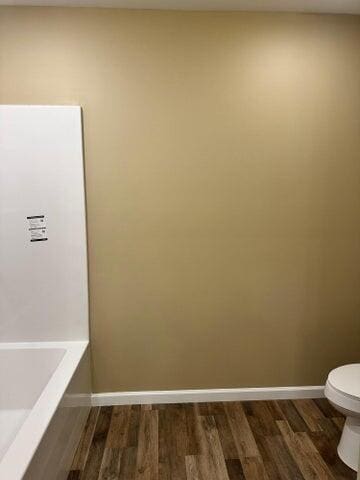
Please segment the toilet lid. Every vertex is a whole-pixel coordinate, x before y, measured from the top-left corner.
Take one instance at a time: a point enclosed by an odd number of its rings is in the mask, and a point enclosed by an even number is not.
[[[347,395],[353,396],[359,398],[360,398],[360,364],[351,364],[349,365],[341,366],[331,371],[328,377],[328,381],[334,388]]]

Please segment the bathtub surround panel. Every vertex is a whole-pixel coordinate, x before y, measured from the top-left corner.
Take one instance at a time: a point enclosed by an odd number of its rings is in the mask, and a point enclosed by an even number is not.
[[[90,262],[91,322],[95,392],[257,387],[324,384],[328,372],[337,365],[358,361],[360,338],[360,181],[360,17],[319,15],[123,11],[101,9],[0,8],[0,103],[74,104],[83,106],[84,121]]]
[[[86,240],[81,111],[79,106],[23,106],[0,105],[0,386],[0,478],[15,480],[65,480],[89,409],[91,388],[88,343],[88,304]]]
[[[11,342],[75,340],[88,339],[88,304],[85,214],[82,143],[81,108],[74,106],[3,106],[0,109],[0,281],[0,342]]]

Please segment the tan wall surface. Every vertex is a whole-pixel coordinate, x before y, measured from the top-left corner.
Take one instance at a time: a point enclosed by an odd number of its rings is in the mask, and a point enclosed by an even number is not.
[[[0,103],[82,104],[84,117],[90,263],[91,321],[95,391],[320,384],[333,366],[360,358],[360,17],[272,14],[150,12],[97,9],[0,8]]]

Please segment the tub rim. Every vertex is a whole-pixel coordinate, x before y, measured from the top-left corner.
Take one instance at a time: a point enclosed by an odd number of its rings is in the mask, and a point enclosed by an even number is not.
[[[13,480],[21,480],[25,474],[56,411],[77,368],[87,349],[89,344],[89,340],[80,340],[82,341],[44,342],[13,342],[0,343],[0,350],[43,349],[64,349],[65,352],[63,356],[27,417],[0,462],[0,478],[7,478]]]

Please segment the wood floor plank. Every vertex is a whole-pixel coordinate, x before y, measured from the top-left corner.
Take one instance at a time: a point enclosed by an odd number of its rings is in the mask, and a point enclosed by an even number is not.
[[[68,475],[67,480],[80,480],[81,471],[79,470],[71,470]]]
[[[336,450],[337,442],[334,447],[334,444],[325,432],[311,432],[309,435],[311,440],[327,465],[332,472],[335,478],[339,480],[352,479],[356,479],[356,473],[353,471],[342,462],[338,456]]]
[[[337,453],[337,447],[341,436],[341,432],[337,427],[331,418],[326,417],[321,422],[322,432],[311,432],[309,435],[315,446],[335,476],[340,479],[349,478],[355,478],[356,474],[341,461]]]
[[[259,450],[248,422],[242,404],[235,402],[230,402],[225,405],[225,410],[239,456],[240,460],[247,457],[255,457],[259,456]]]
[[[224,415],[225,414],[224,407],[222,402],[214,402],[212,403],[207,403],[208,407],[208,411],[210,416]]]
[[[171,473],[170,466],[168,462],[164,463],[159,460],[159,467],[158,465],[159,470],[158,474],[159,480],[171,480]]]
[[[213,418],[215,418],[216,425],[219,435],[224,457],[227,460],[239,460],[239,455],[237,450],[232,432],[225,412],[221,415],[217,415]]]
[[[229,480],[246,480],[245,477],[240,460],[236,459],[227,459],[226,461],[226,465],[229,478]]]
[[[262,460],[264,464],[265,470],[270,480],[282,480],[282,476],[279,470],[279,466],[274,457],[274,452],[270,449],[269,445],[268,440],[270,441],[277,436],[273,435],[268,435],[264,434],[261,428],[257,425],[258,419],[253,417],[249,419],[249,423],[254,435],[255,440],[257,444]],[[255,421],[256,428],[253,427]]]
[[[97,420],[95,429],[86,464],[80,478],[82,480],[98,480],[98,477],[103,456],[112,413],[112,407],[101,407]]]
[[[283,413],[287,422],[290,426],[293,432],[305,432],[309,431],[309,429],[305,422],[295,407],[292,401],[288,400],[281,400],[276,402]]]
[[[269,479],[274,480],[282,480],[281,475],[279,471],[278,466],[275,461],[272,453],[269,448],[267,441],[268,437],[260,433],[254,433],[255,438],[265,470]]]
[[[201,464],[200,472],[203,472],[207,474],[209,479],[212,478],[215,480],[220,478],[224,480],[229,480],[222,448],[214,417],[212,416],[205,416],[200,418],[200,423],[203,434],[203,461]]]
[[[339,430],[341,432],[344,426],[345,420],[345,418],[343,417],[333,417],[332,420]]]
[[[136,465],[136,473],[135,480],[158,480],[158,411],[156,410],[142,409],[140,416],[140,425],[138,441],[138,445]]]
[[[322,478],[327,479],[336,479],[332,473],[330,468],[322,458],[320,454],[311,440],[308,433],[300,432],[297,434],[299,437],[305,452],[311,463],[316,471],[317,478],[322,479]]]
[[[137,447],[138,443],[139,430],[140,422],[140,405],[132,405],[131,408],[130,420],[127,437],[126,445],[128,448],[131,447]]]
[[[206,416],[210,415],[209,409],[208,407],[208,403],[206,402],[200,402],[198,405],[199,414],[202,416]]]
[[[356,474],[338,458],[337,449],[344,420],[324,399],[314,401],[306,399],[297,401],[234,402],[195,404],[141,405],[92,408],[74,457],[68,480],[355,480]]]
[[[213,463],[212,462],[210,457],[206,454],[201,454],[194,457],[196,458],[198,473],[201,479],[208,480],[214,480],[217,478]]]
[[[299,468],[294,459],[291,455],[281,435],[276,435],[274,436],[268,437],[265,439],[267,446],[268,451],[277,467],[277,470],[281,479],[284,480],[290,479],[293,480],[303,480],[304,478]]]
[[[294,400],[293,403],[295,407],[301,416],[308,427],[312,432],[321,431],[321,421],[324,417],[323,413],[312,399],[301,399],[297,400]]]
[[[185,458],[188,448],[188,440],[186,418],[186,413],[183,405],[176,404],[169,406],[168,411],[168,420],[170,424],[171,435],[172,451],[175,455]]]
[[[264,463],[260,456],[254,457],[247,457],[241,460],[242,465],[246,480],[273,480],[267,472],[266,472]]]
[[[316,479],[323,480],[333,480],[335,478],[308,436],[307,432],[300,432],[294,433],[286,421],[278,421],[278,425],[285,442],[290,452],[297,464],[305,480],[312,480]]]
[[[152,410],[152,405],[150,404],[143,404],[145,405],[141,405],[140,408],[141,411]]]
[[[256,442],[242,406],[240,402],[230,402],[225,405],[225,409],[229,423],[242,466],[246,478],[256,480],[269,480],[267,473]]]
[[[90,412],[84,429],[79,443],[72,463],[71,470],[77,470],[81,471],[84,470],[88,455],[90,447],[93,437],[98,417],[100,411],[100,407],[93,407]]]
[[[198,464],[196,456],[190,455],[189,455],[185,457],[186,475],[187,480],[202,480],[202,479],[198,466]]]
[[[314,399],[313,401],[322,412],[324,416],[328,418],[339,417],[341,417],[341,415],[329,402],[326,398],[317,398],[319,399]]]
[[[274,420],[274,421],[279,420],[284,420],[285,418],[284,414],[279,405],[278,401],[266,401],[263,403],[265,403],[272,416]]]
[[[103,456],[98,477],[98,480],[118,480],[120,474],[120,470],[122,451],[118,448],[109,448],[105,447]]]
[[[250,406],[251,416],[257,422],[253,422],[253,425],[249,422],[251,426],[252,430],[257,429],[260,434],[265,436],[270,435],[279,435],[280,433],[276,421],[273,416],[266,403],[267,402],[256,401],[252,402],[244,402],[244,405]]]
[[[338,429],[332,418],[324,417],[318,421],[321,427],[321,431],[325,432],[329,437],[333,437],[336,441],[337,443],[340,439],[341,433]]]
[[[201,449],[201,445],[199,433],[199,427],[197,419],[198,414],[197,405],[192,403],[190,404],[185,404],[184,407],[186,420],[187,438],[187,444],[186,455],[191,456],[200,454]]]
[[[158,410],[158,431],[159,453],[158,451],[159,459],[158,457],[159,465],[159,480],[171,480],[170,471],[170,447],[169,443],[171,436],[171,426],[168,420],[167,408]]]
[[[178,405],[171,406],[171,405],[166,408],[166,418],[167,426],[165,430],[167,437],[167,448],[168,462],[170,470],[170,478],[176,480],[186,480],[186,471],[185,458],[187,446],[187,433],[186,424],[181,427],[179,425],[179,418]]]
[[[267,474],[270,480],[281,480],[281,476],[276,463],[266,441],[268,436],[276,435],[280,433],[278,428],[270,412],[264,402],[244,402],[243,405],[245,414],[252,432]]]
[[[137,447],[128,447],[123,450],[121,458],[119,477],[119,480],[135,480],[136,465],[137,451]]]
[[[131,406],[114,406],[113,408],[109,430],[107,437],[106,448],[119,449],[123,449],[127,445],[127,441],[128,431],[130,426],[131,412]]]

